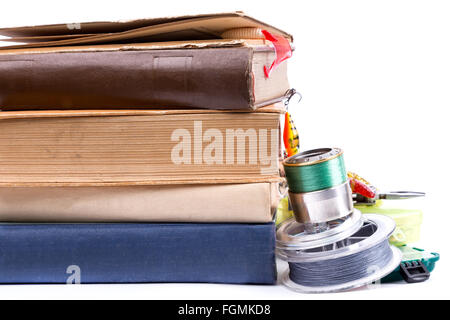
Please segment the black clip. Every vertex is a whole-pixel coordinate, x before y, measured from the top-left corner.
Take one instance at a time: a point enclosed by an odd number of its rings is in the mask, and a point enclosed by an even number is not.
[[[423,282],[429,279],[430,275],[430,273],[425,265],[424,265],[422,261],[411,261],[409,262],[405,262],[401,263],[400,268],[400,272],[404,280],[409,283],[414,283]]]

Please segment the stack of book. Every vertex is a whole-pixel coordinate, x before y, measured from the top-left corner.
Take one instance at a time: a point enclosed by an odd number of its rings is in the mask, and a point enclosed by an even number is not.
[[[273,214],[279,199],[280,122],[284,111],[282,100],[288,88],[286,59],[291,55],[292,36],[280,30],[238,12],[234,13],[137,20],[125,22],[95,22],[0,29],[0,35],[9,36],[11,41],[25,43],[0,47],[0,283],[98,283],[165,282],[274,283],[276,279]]]

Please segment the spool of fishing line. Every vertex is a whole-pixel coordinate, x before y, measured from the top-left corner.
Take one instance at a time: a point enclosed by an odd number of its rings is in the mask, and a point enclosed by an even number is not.
[[[389,245],[388,239],[395,228],[395,222],[390,218],[379,215],[367,215],[359,221],[363,224],[352,235],[342,238],[346,234],[342,230],[338,236],[324,237],[308,244],[298,243],[296,246],[293,242],[288,248],[280,243],[281,235],[286,236],[286,231],[281,228],[277,231],[277,256],[289,263],[289,270],[283,275],[282,280],[287,287],[296,291],[308,293],[320,293],[344,291],[370,284],[382,278],[394,270],[401,261],[401,252],[393,246]],[[353,231],[358,224],[352,224],[353,229],[347,226],[343,230]],[[336,224],[342,227],[346,223],[341,221]]]
[[[323,148],[303,152],[290,157],[283,162],[289,189],[289,197],[295,217],[280,224],[277,230],[277,256],[289,263],[289,269],[283,277],[283,283],[288,287],[299,292],[314,293],[342,291],[364,286],[380,279],[395,269],[401,261],[401,254],[399,250],[389,245],[388,239],[395,229],[395,221],[383,216],[369,215],[363,218],[359,210],[354,209],[351,189],[347,177],[342,150],[337,148]]]
[[[349,184],[343,158],[343,153],[341,149],[335,148],[323,148],[303,152],[287,158],[283,163],[289,188],[289,197],[294,213],[296,220],[301,223],[323,223],[345,217],[353,211],[353,205],[352,192]]]
[[[347,181],[347,173],[345,167],[342,150],[338,148],[321,148],[302,152],[292,156],[284,160],[283,164],[290,191],[296,193],[304,193],[327,189],[342,184]]]

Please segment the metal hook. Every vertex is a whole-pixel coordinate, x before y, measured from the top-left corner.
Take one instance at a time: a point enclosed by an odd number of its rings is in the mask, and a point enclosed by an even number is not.
[[[291,104],[291,101],[294,96],[298,96],[299,98],[300,99],[296,102],[299,103],[302,99],[302,95],[293,88],[287,90],[285,94],[286,99],[284,103],[287,112],[290,102]]]

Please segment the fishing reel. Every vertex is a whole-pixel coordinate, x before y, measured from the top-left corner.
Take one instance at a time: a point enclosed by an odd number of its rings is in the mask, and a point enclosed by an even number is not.
[[[289,263],[289,270],[283,277],[283,283],[291,289],[302,292],[316,293],[341,291],[364,286],[380,279],[394,270],[401,263],[401,254],[398,249],[389,245],[388,239],[395,229],[395,221],[382,216],[372,215],[362,216],[361,212],[353,207],[352,192],[345,168],[342,150],[337,148],[322,148],[299,153],[284,160],[283,164],[289,188],[289,197],[294,213],[294,217],[281,223],[277,230],[277,256]]]

